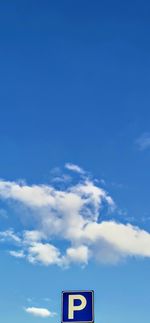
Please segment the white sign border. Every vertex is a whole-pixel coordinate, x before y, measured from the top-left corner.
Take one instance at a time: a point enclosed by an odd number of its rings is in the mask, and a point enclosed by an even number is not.
[[[78,293],[91,292],[92,294],[92,316],[93,320],[91,321],[71,321],[70,319],[70,323],[94,323],[94,318],[95,320],[94,315],[94,290],[64,290],[63,292],[62,290],[61,303],[61,323],[69,323],[69,321],[63,321],[63,294],[66,293]]]

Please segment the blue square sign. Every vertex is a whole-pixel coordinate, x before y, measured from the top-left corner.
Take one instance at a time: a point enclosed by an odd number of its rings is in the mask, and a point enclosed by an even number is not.
[[[62,323],[76,322],[87,323],[93,323],[94,321],[94,292],[92,291],[63,291],[62,294]]]

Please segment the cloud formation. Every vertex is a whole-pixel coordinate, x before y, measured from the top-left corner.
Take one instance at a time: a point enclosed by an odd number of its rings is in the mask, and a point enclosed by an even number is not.
[[[57,265],[61,267],[67,267],[74,263],[84,266],[92,259],[102,263],[115,263],[128,257],[150,257],[150,233],[128,223],[119,223],[111,219],[108,221],[101,220],[101,214],[107,208],[108,212],[115,212],[116,206],[111,196],[84,172],[84,176],[79,177],[75,182],[70,182],[62,188],[56,188],[53,181],[53,185],[28,185],[25,183],[20,183],[0,180],[0,199],[17,203],[17,209],[20,204],[20,213],[22,213],[22,204],[29,214],[28,221],[29,229],[22,229],[20,233],[15,233],[15,228],[0,233],[0,240],[4,242],[8,239],[11,239],[15,246],[14,250],[10,251],[11,256],[19,258],[25,258],[32,264],[40,263],[46,266],[51,265]],[[21,214],[21,218],[26,216],[26,214]],[[33,228],[31,231],[31,223]]]
[[[53,317],[57,314],[55,312],[51,312],[47,309],[43,308],[31,307],[27,307],[29,308],[25,308],[25,311],[30,314],[34,316],[42,317],[43,318],[49,317]]]
[[[84,173],[85,175],[85,172],[82,168],[77,165],[70,163],[66,163],[65,166],[65,168],[69,170],[83,175]]]

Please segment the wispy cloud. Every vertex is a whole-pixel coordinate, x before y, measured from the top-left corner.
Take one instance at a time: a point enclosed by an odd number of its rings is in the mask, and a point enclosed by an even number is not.
[[[49,317],[53,317],[57,314],[54,312],[52,312],[47,309],[43,308],[33,307],[28,307],[24,309],[26,310],[25,311],[30,314],[34,316],[42,317],[43,318]]]
[[[85,174],[85,172],[82,168],[75,164],[70,163],[66,163],[65,166],[65,168],[71,171],[81,174]]]
[[[150,132],[146,132],[142,134],[136,141],[136,143],[139,149],[139,150],[143,151],[142,150],[150,149]]]
[[[9,229],[5,231],[1,231],[0,234],[0,241],[2,241],[2,242],[7,240],[11,240],[17,243],[20,243],[21,241],[20,237],[16,234],[15,234],[13,229]]]
[[[17,205],[17,209],[22,204],[30,213],[29,227],[17,234],[12,229],[0,233],[0,238],[3,242],[10,238],[15,245],[15,249],[10,251],[11,255],[18,258],[25,258],[32,264],[40,263],[46,266],[51,265],[57,265],[61,267],[69,267],[73,262],[83,266],[87,265],[89,261],[93,259],[99,262],[108,263],[115,263],[127,257],[150,257],[150,233],[128,223],[126,224],[120,223],[113,220],[101,220],[101,214],[104,207],[114,212],[115,208],[115,204],[111,196],[105,190],[101,188],[97,182],[81,175],[81,179],[79,178],[76,183],[72,184],[69,182],[67,187],[59,189],[55,187],[54,182],[53,185],[33,185],[21,184],[17,182],[0,181],[0,198],[6,201],[13,200]],[[61,242],[63,247],[58,248],[57,241]],[[21,214],[21,218],[27,216]],[[66,242],[68,246],[64,249]],[[32,222],[32,231],[30,228]]]
[[[14,257],[19,258],[24,258],[25,256],[24,252],[22,251],[24,250],[17,251],[11,250],[13,251],[9,251],[9,254]]]

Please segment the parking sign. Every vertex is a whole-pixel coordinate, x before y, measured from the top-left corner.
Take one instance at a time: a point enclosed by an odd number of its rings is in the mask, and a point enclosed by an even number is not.
[[[81,322],[82,323],[93,323],[94,321],[94,292],[92,291],[63,291],[62,294],[62,323],[67,323],[72,322],[77,323]]]

